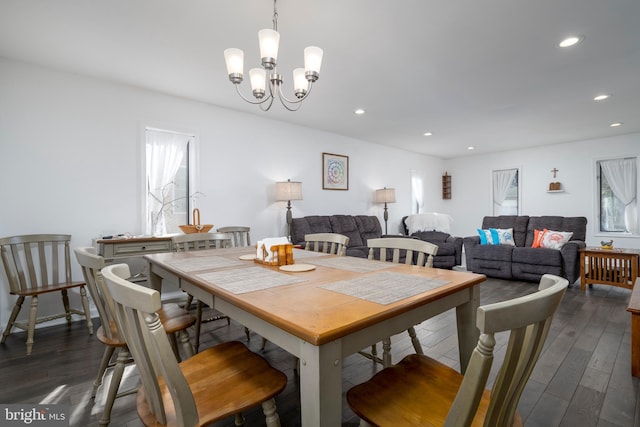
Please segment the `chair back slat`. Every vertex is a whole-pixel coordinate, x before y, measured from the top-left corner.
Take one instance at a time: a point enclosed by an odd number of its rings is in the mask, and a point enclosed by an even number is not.
[[[28,235],[0,238],[0,250],[11,293],[15,293],[49,285],[70,284],[72,280],[72,275],[70,259],[70,245],[71,235],[43,234]]]
[[[217,229],[218,232],[231,234],[232,238],[232,247],[244,247],[251,246],[250,227],[244,226],[227,226],[225,227],[221,227]]]
[[[305,235],[305,250],[333,254],[341,256],[345,256],[347,247],[349,242],[349,237],[336,233],[314,233]]]
[[[213,249],[217,249],[231,247],[232,237],[229,233],[191,233],[193,234],[188,234],[173,236],[172,238],[174,249],[178,252],[182,252],[196,250]]]
[[[408,265],[415,265],[429,267],[433,267],[433,257],[437,254],[438,246],[429,242],[416,239],[387,237],[389,238],[376,238],[367,240],[367,246],[370,248],[368,258],[372,260],[375,259],[375,251],[378,249],[380,261],[388,261],[387,251],[391,251],[391,262],[398,263],[400,262],[402,251],[405,251],[405,258],[404,263]]]
[[[469,425],[475,414],[490,372],[495,342],[495,333],[510,331],[509,340],[503,361],[491,391],[491,399],[484,423],[485,426],[511,425],[513,421],[521,394],[539,357],[548,333],[553,316],[568,286],[568,280],[557,276],[543,275],[537,292],[510,300],[478,307],[477,326],[481,334],[479,341],[473,353],[457,395],[449,411],[445,426]]]
[[[167,417],[157,379],[163,377],[171,394],[178,426],[192,426],[198,424],[198,413],[193,395],[176,359],[164,329],[156,313],[161,307],[160,295],[157,291],[129,282],[123,278],[130,276],[127,264],[118,264],[105,267],[102,271],[107,290],[115,305],[117,321],[140,372],[147,402],[160,424],[167,424]]]

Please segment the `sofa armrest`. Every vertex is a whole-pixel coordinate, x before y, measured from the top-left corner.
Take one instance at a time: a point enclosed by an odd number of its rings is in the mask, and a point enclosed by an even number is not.
[[[463,239],[462,237],[451,236],[451,234],[445,241],[445,242],[453,244],[455,249],[455,261],[456,265],[462,265]]]
[[[465,249],[465,253],[467,269],[471,271],[471,267],[473,264],[473,260],[471,254],[473,248],[480,245],[480,237],[476,235],[477,236],[470,236],[462,238],[463,240],[463,244]]]
[[[563,245],[561,249],[560,248],[563,265],[563,270],[570,284],[572,284],[578,279],[580,272],[579,250],[586,247],[586,243],[584,241],[572,240]]]

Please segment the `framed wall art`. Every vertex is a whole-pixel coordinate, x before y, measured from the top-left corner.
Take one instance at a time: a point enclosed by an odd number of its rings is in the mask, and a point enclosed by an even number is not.
[[[349,186],[349,160],[348,156],[329,153],[322,153],[323,159],[322,165],[323,189],[328,190],[348,190]]]

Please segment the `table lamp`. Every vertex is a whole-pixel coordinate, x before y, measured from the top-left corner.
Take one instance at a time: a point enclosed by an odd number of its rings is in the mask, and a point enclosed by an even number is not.
[[[387,203],[396,203],[395,189],[391,188],[386,188],[375,190],[373,202],[379,204],[384,203],[384,214],[385,230],[385,234],[388,234],[387,230],[388,214]]]
[[[291,240],[291,227],[292,221],[291,200],[302,200],[301,182],[297,182],[289,180],[282,182],[276,182],[276,201],[287,201],[287,208],[286,219],[288,230],[288,236],[290,242]]]

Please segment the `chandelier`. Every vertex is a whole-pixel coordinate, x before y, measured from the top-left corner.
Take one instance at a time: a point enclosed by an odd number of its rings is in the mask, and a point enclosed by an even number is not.
[[[323,53],[321,48],[313,46],[305,47],[304,52],[304,68],[297,68],[293,70],[293,80],[295,99],[289,99],[282,92],[283,77],[277,70],[277,60],[280,35],[277,31],[277,25],[278,15],[276,5],[276,0],[274,0],[273,17],[273,29],[263,29],[258,32],[259,44],[262,68],[252,68],[249,73],[254,101],[246,97],[240,92],[239,86],[243,80],[243,71],[244,53],[241,49],[233,48],[225,49],[224,54],[229,80],[233,83],[239,96],[248,103],[259,105],[262,110],[268,111],[271,107],[276,96],[288,111],[296,111],[300,106],[302,101],[308,97],[314,82],[318,81]],[[267,86],[267,71],[269,72],[268,84]],[[265,92],[268,85],[268,93]]]

